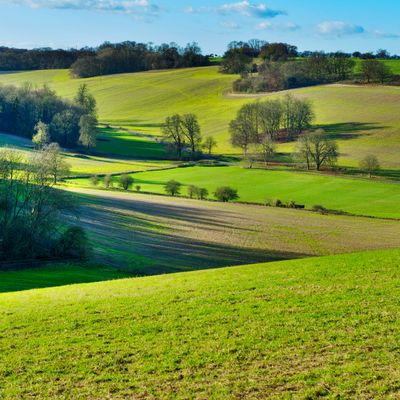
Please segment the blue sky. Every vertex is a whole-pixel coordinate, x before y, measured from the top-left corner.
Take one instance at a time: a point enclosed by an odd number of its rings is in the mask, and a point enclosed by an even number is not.
[[[197,41],[206,53],[222,53],[230,41],[257,38],[269,41],[284,41],[298,46],[300,50],[318,50],[369,51],[385,48],[394,53],[400,54],[400,0],[334,0],[330,1],[318,0],[224,0],[220,1],[200,0],[49,0],[0,0],[0,45],[30,48],[44,46],[68,48],[97,45],[107,40],[113,42],[127,40],[159,43],[172,41],[183,45],[190,41]]]

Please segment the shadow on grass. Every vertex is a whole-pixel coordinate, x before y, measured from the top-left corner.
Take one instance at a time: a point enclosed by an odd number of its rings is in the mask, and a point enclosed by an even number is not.
[[[143,120],[131,119],[125,119],[121,120],[111,120],[110,123],[112,125],[126,126],[130,126],[144,128],[162,128],[164,124],[162,123],[158,123],[144,122]]]
[[[197,208],[193,207],[134,200],[100,198],[85,195],[81,223],[94,239],[96,262],[108,264],[138,275],[146,275],[202,269],[297,258],[306,254],[277,251],[271,249],[247,248],[232,244],[231,235],[234,230],[241,235],[252,235],[254,230],[238,223],[244,216],[230,211]],[[188,237],[188,232],[200,230],[204,239],[205,230],[211,239],[202,240]],[[226,244],[221,242],[225,236]]]
[[[371,123],[350,122],[346,123],[340,123],[320,125],[315,126],[318,129],[322,129],[333,139],[347,140],[357,138],[360,134],[364,135],[368,134],[367,132],[376,130],[385,129],[385,127],[378,124]]]
[[[91,155],[112,158],[122,158],[120,157],[135,159],[161,160],[168,158],[165,144],[147,135],[139,134],[141,133],[128,132],[124,130],[107,127],[101,127],[99,130],[100,134],[96,148],[91,150],[85,149],[80,149],[81,152]]]

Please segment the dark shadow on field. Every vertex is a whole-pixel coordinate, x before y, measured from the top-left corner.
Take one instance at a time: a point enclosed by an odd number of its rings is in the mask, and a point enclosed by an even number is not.
[[[155,123],[145,122],[142,120],[135,119],[131,119],[115,120],[114,119],[110,121],[113,124],[111,125],[131,126],[147,128],[160,128],[164,126],[164,124],[162,123]]]
[[[362,133],[363,136],[368,134],[367,131],[373,131],[381,129],[385,129],[385,127],[378,124],[370,123],[350,122],[345,123],[338,123],[332,124],[318,125],[314,128],[322,129],[333,139],[338,139],[342,140],[353,139],[357,137]]]
[[[94,253],[98,262],[116,266],[120,269],[142,275],[221,267],[296,258],[304,256],[304,254],[281,252],[267,249],[245,248],[238,245],[224,244],[221,238],[223,234],[228,244],[231,230],[239,231],[243,234],[251,234],[253,229],[241,226],[237,222],[244,217],[231,211],[206,209],[168,204],[119,199],[112,199],[88,196],[83,196],[83,209],[81,215],[81,223],[89,233],[95,246]],[[205,240],[195,239],[187,236],[184,226],[189,229],[201,229],[208,232],[215,240]],[[167,218],[178,223],[172,227],[162,218]]]

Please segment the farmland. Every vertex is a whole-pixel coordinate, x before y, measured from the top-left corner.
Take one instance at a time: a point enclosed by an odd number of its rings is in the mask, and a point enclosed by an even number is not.
[[[85,79],[73,78],[66,69],[0,73],[0,84],[49,86],[64,100],[45,90],[3,88],[0,92],[0,129],[25,137],[0,132],[0,148],[12,147],[0,155],[0,399],[40,398],[131,399],[395,399],[400,398],[400,370],[398,361],[400,273],[400,87],[369,84],[329,84],[286,91],[254,94],[232,93],[232,84],[240,75],[221,74],[217,65],[209,66],[99,76]],[[115,47],[109,44],[74,65],[80,76],[158,68],[183,67],[200,56],[195,45],[189,59],[166,45],[141,53],[128,41]],[[263,66],[278,69],[282,79],[310,78],[309,83],[338,81],[346,57],[327,57],[318,80],[315,65],[304,63],[309,70],[283,76],[283,60]],[[52,67],[53,52],[45,49],[27,51],[0,49],[0,65],[20,59],[30,66],[26,53]],[[310,102],[277,102],[249,109],[231,126],[235,136],[232,140],[229,125],[241,107],[249,102],[281,98],[288,94]],[[264,4],[239,3],[223,6],[245,17],[262,15]],[[370,82],[384,82],[385,65],[373,62],[375,78]],[[336,21],[326,29],[364,30]],[[147,2],[125,2],[123,7],[148,8]],[[400,60],[384,61],[395,72],[400,74]],[[222,191],[239,194],[224,198],[215,192]],[[69,147],[47,146],[52,140]],[[72,57],[76,55],[58,51],[58,57]],[[315,110],[315,122],[305,121]],[[165,191],[168,183],[180,189]],[[260,74],[252,83],[269,78]],[[171,54],[182,62],[171,64]],[[271,48],[282,52],[284,43]]]
[[[242,264],[375,249],[398,248],[400,244],[398,221],[341,216],[325,216],[304,211],[235,204],[225,204],[184,199],[88,189],[73,188],[73,192],[79,194],[81,203],[80,223],[87,231],[94,246],[92,259],[97,262],[139,275],[145,275]]]
[[[216,152],[224,154],[235,154],[239,151],[229,144],[228,125],[241,105],[257,98],[281,96],[283,94],[261,95],[230,95],[231,85],[237,76],[219,74],[217,66],[191,69],[147,72],[143,73],[125,74],[85,79],[71,79],[66,70],[36,71],[0,75],[0,83],[21,84],[27,81],[37,85],[46,84],[55,89],[57,93],[68,98],[73,97],[79,85],[86,82],[98,101],[100,122],[118,127],[124,127],[137,133],[137,137],[123,133],[114,132],[112,153],[135,156],[149,154],[143,150],[135,151],[135,140],[140,149],[147,146],[157,147],[157,143],[148,137],[160,135],[162,124],[166,116],[176,113],[195,113],[198,117],[204,135],[213,135],[219,143]],[[377,155],[385,169],[396,169],[400,167],[398,154],[400,146],[399,124],[396,118],[400,102],[400,90],[396,87],[327,85],[290,91],[296,96],[310,99],[314,106],[317,118],[316,122],[338,141],[341,154],[339,161],[341,165],[355,167],[363,156],[370,153]],[[293,151],[293,143],[278,145],[278,150],[285,153]],[[104,152],[106,144],[101,143],[100,150]]]
[[[216,167],[198,166],[160,171],[151,171],[132,174],[134,185],[139,185],[144,192],[159,193],[165,193],[164,185],[171,179],[175,179],[184,185],[180,194],[187,196],[187,188],[191,185],[207,188],[211,198],[216,188],[220,186],[230,186],[237,189],[240,197],[239,201],[264,204],[268,200],[280,199],[285,202],[294,201],[305,206],[310,209],[315,205],[321,205],[327,208],[355,214],[378,217],[400,218],[400,211],[398,205],[400,201],[400,185],[396,183],[382,182],[364,179],[345,178],[300,172],[248,169],[237,167]],[[89,186],[90,182],[86,180],[71,180],[70,184],[74,185]]]
[[[371,398],[378,399],[399,398],[398,342],[399,320],[398,299],[400,295],[399,250],[307,259],[116,281],[0,294],[0,384],[3,398],[58,398],[68,396],[72,398],[124,398],[133,396],[138,399],[237,398],[262,398],[266,392],[270,399],[294,398]]]

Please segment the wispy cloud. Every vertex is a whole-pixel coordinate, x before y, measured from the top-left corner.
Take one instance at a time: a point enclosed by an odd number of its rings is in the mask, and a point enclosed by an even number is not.
[[[258,30],[265,30],[286,31],[296,31],[301,29],[302,28],[298,25],[292,22],[280,23],[273,23],[268,21],[264,21],[260,23],[256,26],[257,31]]]
[[[263,18],[272,18],[276,17],[280,15],[286,15],[286,12],[279,10],[273,9],[269,7],[264,3],[255,4],[245,0],[240,2],[228,3],[215,7],[196,7],[190,6],[185,9],[185,13],[216,13],[222,15],[230,15],[237,14],[248,17]]]
[[[361,34],[365,33],[365,29],[361,26],[348,23],[341,21],[326,21],[321,23],[317,27],[317,31],[319,35],[338,37],[349,35],[354,35]]]
[[[32,8],[62,9],[65,10],[88,10],[105,11],[130,14],[145,15],[152,15],[157,14],[160,10],[159,6],[150,2],[149,0],[10,0],[9,3],[11,3],[28,6]]]
[[[377,37],[387,39],[396,39],[400,38],[400,34],[393,33],[389,33],[383,32],[376,30],[377,31],[373,31],[372,34]]]
[[[222,27],[229,30],[236,30],[241,29],[241,27],[238,23],[231,21],[223,21],[225,22],[221,22],[220,25]]]
[[[356,35],[363,35],[367,37],[376,37],[384,39],[396,39],[400,38],[400,34],[394,33],[390,33],[377,30],[368,30],[361,26],[348,23],[341,21],[326,21],[319,24],[316,29],[318,34],[327,37],[335,37],[339,38],[343,36]]]

